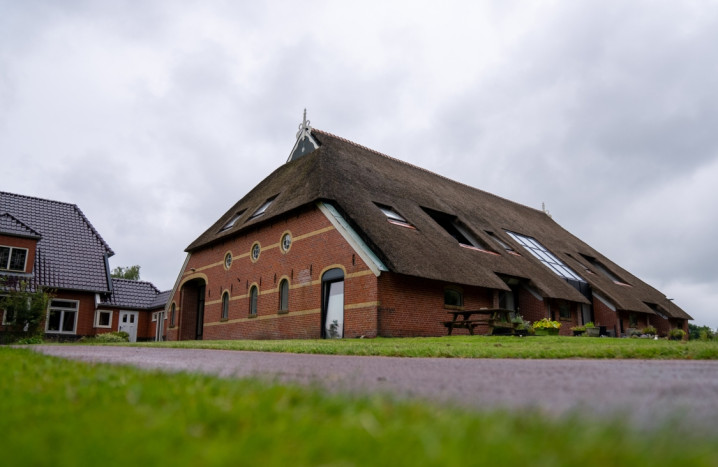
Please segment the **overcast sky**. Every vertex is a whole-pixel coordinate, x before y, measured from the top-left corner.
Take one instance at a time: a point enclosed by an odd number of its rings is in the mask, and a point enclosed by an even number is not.
[[[0,0],[0,190],[76,203],[115,251],[111,266],[141,265],[141,276],[165,290],[172,287],[185,257],[184,248],[248,191],[287,159],[305,106],[313,126],[454,179],[535,208],[545,202],[555,221],[671,298],[696,319],[696,324],[718,327],[718,64],[718,4],[713,1],[450,1],[274,2],[145,0],[141,1]]]

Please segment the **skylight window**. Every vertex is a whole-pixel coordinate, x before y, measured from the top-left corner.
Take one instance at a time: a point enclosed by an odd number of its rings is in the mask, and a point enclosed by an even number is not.
[[[475,248],[484,251],[489,251],[487,247],[481,242],[464,226],[458,221],[456,217],[448,214],[426,208],[422,208],[430,217],[463,246],[471,248]]]
[[[387,218],[390,223],[406,227],[414,228],[406,219],[399,214],[392,208],[388,206],[382,205],[375,203],[378,208],[382,211]]]
[[[236,223],[245,211],[246,210],[242,210],[234,215],[220,230],[220,232],[228,230],[232,228]]]
[[[276,195],[266,200],[254,213],[253,213],[249,219],[254,219],[254,218],[262,216],[270,206],[276,198]]]
[[[582,278],[559,259],[550,252],[540,243],[534,238],[508,231],[506,233],[538,259],[556,274],[566,279],[573,280],[581,282],[585,282]]]
[[[506,251],[511,253],[515,253],[513,248],[504,242],[497,236],[492,232],[488,231],[485,232],[498,244]]]

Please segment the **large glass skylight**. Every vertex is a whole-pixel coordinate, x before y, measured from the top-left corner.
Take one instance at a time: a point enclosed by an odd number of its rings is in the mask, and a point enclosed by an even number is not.
[[[276,198],[276,196],[275,196],[268,199],[254,212],[250,218],[251,219],[253,219],[260,216],[264,214],[265,212]]]
[[[555,273],[561,277],[576,281],[585,282],[582,278],[559,259],[546,249],[543,245],[533,238],[509,231],[505,232],[538,259]]]

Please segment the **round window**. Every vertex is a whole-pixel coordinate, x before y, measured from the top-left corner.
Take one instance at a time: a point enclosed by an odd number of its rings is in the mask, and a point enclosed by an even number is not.
[[[261,249],[259,243],[255,243],[252,247],[251,251],[251,255],[252,261],[257,261],[260,255]]]
[[[229,269],[231,267],[232,261],[232,256],[231,252],[228,252],[225,256],[224,261],[224,265],[226,269]]]
[[[281,247],[284,252],[286,252],[290,249],[292,241],[292,238],[291,233],[287,232],[282,236],[281,243]]]

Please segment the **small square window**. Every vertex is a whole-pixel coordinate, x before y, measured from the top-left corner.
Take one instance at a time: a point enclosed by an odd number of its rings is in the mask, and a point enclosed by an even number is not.
[[[463,293],[455,289],[448,288],[444,290],[444,305],[451,307],[459,307],[463,306]]]
[[[112,319],[112,312],[108,310],[98,310],[96,313],[96,318],[95,327],[100,328],[110,328]]]

